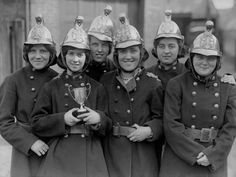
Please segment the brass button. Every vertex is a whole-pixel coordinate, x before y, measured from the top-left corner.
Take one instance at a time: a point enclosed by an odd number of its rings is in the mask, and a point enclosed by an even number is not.
[[[191,125],[191,128],[194,129],[195,129],[195,125]]]
[[[131,98],[130,101],[133,102],[134,100],[134,98]]]
[[[84,78],[80,75],[79,78],[80,79]]]
[[[83,87],[86,85],[83,83],[79,84]]]
[[[35,88],[31,88],[31,91],[34,92],[37,90]]]
[[[67,97],[68,95],[68,93],[65,93],[64,96]]]
[[[86,72],[88,73],[89,71],[87,68]]]
[[[218,83],[214,83],[213,86],[216,87],[218,86]]]
[[[194,120],[196,117],[196,115],[193,114],[192,117]]]
[[[193,83],[193,86],[197,86],[198,84],[195,80]]]
[[[176,66],[175,67],[174,65],[173,70],[176,70]]]
[[[105,66],[107,64],[104,62],[103,61],[102,66]]]
[[[33,80],[34,80],[34,76],[30,76],[30,79]]]
[[[215,76],[214,77],[213,75],[212,80],[215,80]]]
[[[86,136],[83,134],[81,134],[81,137],[84,138]]]
[[[65,106],[66,107],[70,106],[66,103]]]
[[[32,101],[34,101],[35,104],[37,100],[36,98]]]
[[[65,83],[65,87],[68,87],[70,85],[67,83]]]
[[[212,118],[214,120],[216,120],[218,117],[215,115],[213,115]]]
[[[106,70],[102,71],[105,73],[108,71]]]
[[[137,77],[136,80],[139,81],[140,79],[141,78]]]
[[[219,104],[214,104],[214,108],[219,108]]]
[[[120,86],[118,84],[117,89],[120,89]]]
[[[213,95],[215,95],[215,97],[219,97],[219,93],[217,92]]]
[[[128,114],[132,112],[128,109],[127,112]]]
[[[196,96],[197,92],[196,91],[192,91],[192,96]]]
[[[124,122],[127,124],[125,125],[129,125],[130,124],[129,121]]]
[[[68,75],[65,76],[67,80],[69,77]]]
[[[198,104],[195,102],[193,102],[192,105],[194,107]]]

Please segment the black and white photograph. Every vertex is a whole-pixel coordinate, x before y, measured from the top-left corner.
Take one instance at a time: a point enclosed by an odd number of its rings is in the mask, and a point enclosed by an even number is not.
[[[37,0],[0,0],[0,177],[236,177],[236,64],[236,0]]]

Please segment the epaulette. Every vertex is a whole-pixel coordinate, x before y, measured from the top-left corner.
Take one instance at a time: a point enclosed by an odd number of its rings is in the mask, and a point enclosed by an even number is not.
[[[149,77],[154,78],[159,81],[161,81],[158,76],[150,72],[148,72],[145,74]]]
[[[53,78],[52,79],[52,80],[56,80],[56,79],[60,78],[63,73],[62,71],[62,73],[58,73],[58,75]]]

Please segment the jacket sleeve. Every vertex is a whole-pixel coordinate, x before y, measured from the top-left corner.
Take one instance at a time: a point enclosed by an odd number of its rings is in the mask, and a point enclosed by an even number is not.
[[[236,133],[236,87],[232,86],[230,90],[230,93],[227,101],[226,106],[223,125],[219,132],[214,144],[214,145],[208,148],[203,151],[206,155],[211,165],[210,170],[214,171],[216,170],[225,163],[225,159],[226,160],[232,146]]]
[[[107,95],[103,86],[104,85],[100,85],[98,88],[97,103],[97,109],[96,111],[100,114],[101,120],[100,125],[98,130],[97,128],[97,133],[101,135],[101,136],[105,136],[106,132],[108,132],[112,127],[112,122],[110,118],[104,113],[107,112],[108,106],[108,102]]]
[[[204,146],[194,141],[190,138],[185,135],[185,126],[181,121],[181,112],[185,110],[181,110],[181,105],[182,93],[181,85],[180,81],[175,78],[168,82],[165,95],[164,112],[164,131],[166,138],[167,142],[171,148],[179,158],[180,158],[187,163],[191,165],[194,165],[197,159],[197,155],[204,149]]]
[[[33,132],[37,135],[41,137],[48,137],[48,138],[56,136],[61,136],[65,134],[66,132],[66,128],[64,120],[64,116],[65,112],[54,113],[53,110],[53,105],[52,94],[53,88],[49,84],[45,84],[38,97],[38,101],[36,103],[31,116],[32,120],[31,125],[32,123]]]
[[[0,131],[3,138],[15,148],[21,152],[27,155],[29,155],[30,149],[33,144],[38,138],[33,134],[27,131],[17,123],[16,112],[16,105],[19,104],[24,104],[22,103],[16,103],[18,102],[17,95],[17,88],[16,83],[14,78],[10,76],[10,77],[6,78],[0,88],[1,97],[0,104]]]
[[[143,125],[145,126],[149,126],[151,129],[153,134],[152,138],[146,139],[149,141],[153,141],[158,139],[163,133],[163,103],[164,99],[163,90],[161,85],[159,82],[158,86],[153,88],[149,96],[149,102],[151,114],[151,117],[150,121],[147,122]]]

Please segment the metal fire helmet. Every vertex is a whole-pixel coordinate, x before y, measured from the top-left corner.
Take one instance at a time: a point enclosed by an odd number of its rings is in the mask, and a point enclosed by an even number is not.
[[[93,20],[90,27],[88,31],[88,35],[91,35],[97,38],[102,41],[107,41],[112,42],[113,40],[114,26],[112,21],[109,16],[109,15],[112,11],[112,7],[108,5],[107,5],[104,10],[104,14],[97,17]]]
[[[214,25],[214,24],[212,21],[208,20],[205,25],[206,25],[206,31],[197,36],[193,42],[193,46],[190,52],[191,53],[201,54],[207,56],[217,56],[221,57],[222,55],[222,51],[221,53],[220,48],[218,40],[212,33]]]
[[[115,49],[124,48],[125,48],[136,45],[143,45],[143,41],[139,33],[135,27],[129,24],[129,22],[125,15],[126,14],[121,14],[119,18],[119,21],[120,23],[118,27],[116,32],[114,41],[115,47]]]
[[[82,16],[78,16],[75,20],[73,28],[69,30],[62,44],[62,48],[64,46],[69,46],[74,47],[80,49],[85,49],[90,50],[88,43],[88,38],[87,34],[83,29],[83,25],[84,17]]]
[[[182,41],[184,40],[184,36],[182,35],[181,34],[180,30],[178,26],[175,22],[171,20],[172,11],[170,10],[166,10],[165,13],[165,21],[161,23],[159,27],[156,35],[154,39],[155,40],[161,38],[176,38],[181,40]]]
[[[40,15],[35,17],[36,23],[36,25],[30,30],[28,35],[27,40],[24,44],[48,44],[53,45],[55,44],[53,40],[52,36],[50,32],[44,25],[44,20],[42,16]]]

